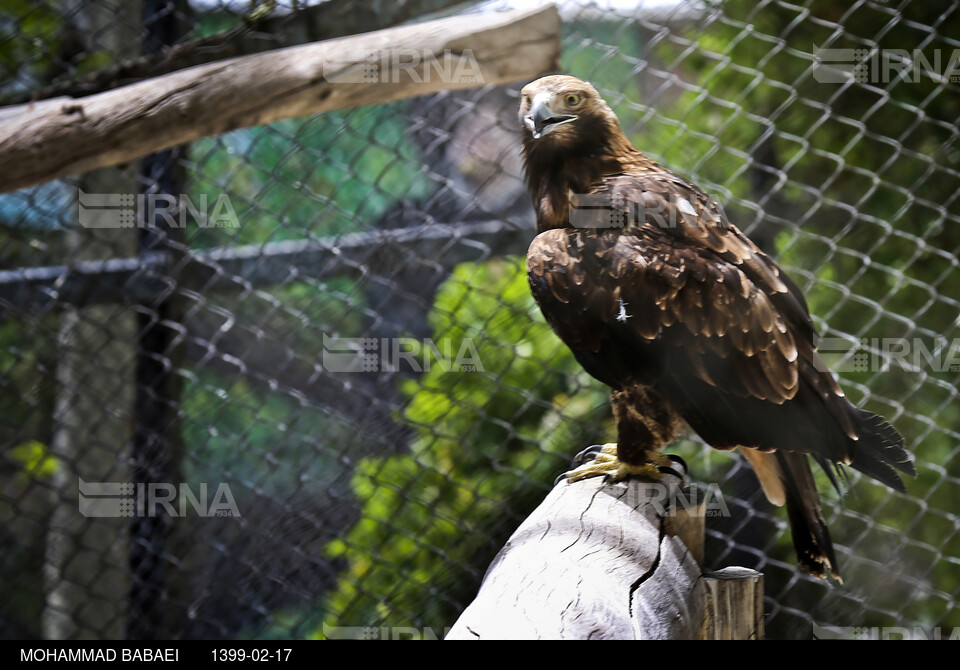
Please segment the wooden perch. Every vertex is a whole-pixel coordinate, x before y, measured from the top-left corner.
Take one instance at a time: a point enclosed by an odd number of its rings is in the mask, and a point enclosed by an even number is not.
[[[701,488],[681,488],[678,478],[669,477],[658,483],[633,479],[612,485],[595,478],[573,483],[561,482],[520,526],[489,567],[477,596],[451,629],[446,639],[695,639],[729,634],[730,629],[712,620],[717,612],[738,602],[736,584],[727,588],[724,574],[704,578],[701,568],[705,515],[712,504]],[[760,602],[760,629],[747,632],[738,623],[736,633],[745,638],[762,636],[762,577],[750,570],[753,580],[736,579],[738,584],[748,584],[749,616],[753,617]]]
[[[557,68],[560,50],[560,18],[555,6],[545,8],[465,15],[246,56],[187,69],[88,97],[54,99],[0,110],[0,191],[9,191],[105,166],[124,164],[156,151],[237,129],[354,106],[371,105],[449,90],[530,80]]]

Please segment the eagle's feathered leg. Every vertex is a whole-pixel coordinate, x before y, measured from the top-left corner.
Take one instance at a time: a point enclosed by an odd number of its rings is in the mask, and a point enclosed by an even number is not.
[[[661,479],[665,472],[675,473],[675,461],[658,450],[673,440],[681,424],[680,420],[664,399],[651,389],[639,386],[611,391],[611,401],[618,432],[618,442],[603,445],[591,460],[567,473],[566,477],[570,482],[597,476],[604,476],[607,481],[616,482],[631,476],[638,476],[655,480]]]

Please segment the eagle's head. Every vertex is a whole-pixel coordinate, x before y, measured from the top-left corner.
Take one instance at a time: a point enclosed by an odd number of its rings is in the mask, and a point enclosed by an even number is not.
[[[570,193],[589,193],[605,175],[622,173],[630,164],[637,165],[647,159],[633,146],[623,132],[618,119],[593,85],[571,76],[555,75],[533,81],[522,88],[519,118],[521,129],[522,151],[527,185],[537,208],[537,226],[540,231],[562,226],[567,222]]]
[[[612,133],[620,134],[620,127],[616,116],[593,85],[571,76],[555,75],[541,78],[526,85],[521,91],[521,101],[519,117],[525,143],[544,143],[559,148],[581,142],[588,138],[594,141]]]

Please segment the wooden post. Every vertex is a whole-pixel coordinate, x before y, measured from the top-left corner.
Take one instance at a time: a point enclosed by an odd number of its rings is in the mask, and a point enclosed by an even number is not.
[[[764,631],[763,608],[763,574],[754,570],[741,567],[729,567],[705,576],[704,583],[707,589],[707,606],[701,639],[725,640],[763,639]]]
[[[738,635],[756,638],[762,636],[762,616],[752,633],[739,624],[729,628],[716,621],[723,603],[734,603],[743,589],[751,603],[738,611],[762,614],[762,580],[755,576],[744,580],[738,572],[731,582],[723,572],[705,580],[700,566],[703,551],[704,520],[711,503],[700,486],[682,487],[679,479],[669,475],[659,482],[633,479],[610,485],[597,478],[574,482],[561,481],[519,527],[489,567],[478,594],[451,629],[446,639],[705,639],[709,635]]]
[[[66,310],[61,318],[56,376],[57,392],[51,452],[59,463],[51,482],[52,508],[47,530],[44,561],[45,599],[41,628],[45,640],[122,639],[130,581],[127,566],[129,551],[129,519],[118,516],[86,516],[81,504],[79,483],[128,482],[127,450],[130,433],[137,331],[135,314],[111,304]],[[72,2],[72,14],[89,36],[96,36],[97,46],[118,58],[136,55],[137,40],[130,40],[128,27],[142,24],[140,3],[120,3],[114,8],[92,3]],[[97,262],[114,255],[131,256],[137,251],[136,230],[93,227],[73,229],[68,236],[68,254],[73,260]],[[133,176],[108,167],[81,176],[79,187],[90,192],[133,193],[139,188]]]

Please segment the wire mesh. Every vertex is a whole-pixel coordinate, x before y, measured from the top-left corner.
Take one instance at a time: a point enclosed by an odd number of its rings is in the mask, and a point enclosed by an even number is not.
[[[581,448],[615,435],[604,388],[585,374],[545,324],[528,290],[521,258],[534,231],[523,180],[516,112],[521,81],[302,118],[210,137],[121,168],[105,169],[0,196],[0,512],[5,551],[0,559],[0,636],[8,638],[301,638],[355,629],[372,638],[400,629],[439,637],[471,600],[491,559]],[[886,416],[906,437],[920,473],[903,496],[856,474],[843,501],[820,487],[846,583],[836,587],[797,572],[785,516],[766,502],[749,467],[690,438],[674,446],[700,481],[718,482],[731,514],[708,523],[707,568],[741,564],[765,572],[768,638],[810,638],[841,626],[852,636],[949,634],[960,625],[960,406],[957,389],[960,376],[960,141],[960,4],[918,2],[564,2],[562,71],[595,82],[638,147],[722,201],[728,217],[775,257],[804,290],[822,338],[821,349],[854,402]],[[80,95],[152,75],[117,68],[131,59],[206,38],[233,56],[258,40],[272,46],[332,36],[310,30],[320,4],[66,1],[61,3],[2,1],[2,100],[7,105],[59,94]],[[142,198],[171,193],[208,206],[206,221],[171,227],[162,220],[97,228],[77,204],[85,193]],[[340,35],[372,27],[356,17],[381,17],[383,27],[414,18],[373,2],[334,2]],[[419,11],[488,12],[501,5],[436,3]],[[159,482],[193,505],[160,511],[169,490]]]

